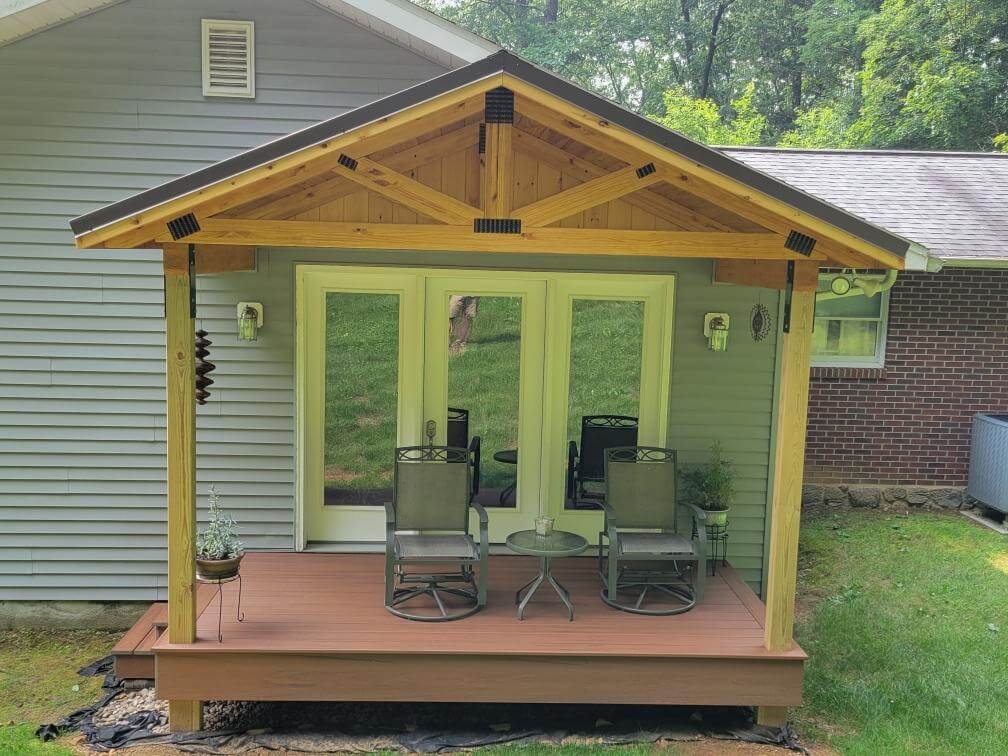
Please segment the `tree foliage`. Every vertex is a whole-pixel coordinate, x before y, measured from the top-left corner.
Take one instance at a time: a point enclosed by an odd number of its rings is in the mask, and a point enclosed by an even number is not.
[[[1008,133],[1008,0],[604,0],[417,0],[421,4],[565,77],[696,138],[716,144],[760,143],[802,147],[853,147],[973,150],[1006,149],[995,137]]]

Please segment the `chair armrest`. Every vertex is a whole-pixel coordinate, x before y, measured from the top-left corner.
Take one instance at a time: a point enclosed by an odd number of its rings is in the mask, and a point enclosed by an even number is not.
[[[476,501],[470,501],[469,506],[477,512],[481,527],[488,524],[488,514],[483,505]]]
[[[598,502],[597,502],[604,512],[605,524],[606,529],[618,527],[616,519],[616,514],[609,503],[603,500]]]
[[[693,504],[686,504],[684,505],[692,511],[692,517],[695,523],[699,525],[706,525],[706,518],[707,514],[704,510]]]
[[[577,485],[576,483],[577,473],[578,448],[576,443],[572,439],[568,444],[568,460],[566,480],[566,495],[568,501],[575,502]]]
[[[396,520],[395,513],[394,504],[391,502],[385,502],[384,504],[386,517],[385,518],[386,525],[394,525]]]

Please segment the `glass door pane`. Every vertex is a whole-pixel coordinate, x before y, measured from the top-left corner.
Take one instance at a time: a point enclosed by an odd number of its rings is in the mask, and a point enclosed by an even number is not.
[[[310,543],[384,542],[384,502],[391,499],[394,450],[397,446],[420,443],[421,379],[423,332],[418,310],[421,279],[416,273],[340,267],[305,266],[298,270],[298,328],[299,395],[302,406],[301,444],[303,449],[301,484],[303,540]]]
[[[449,445],[471,447],[477,436],[480,440],[480,467],[478,501],[490,510],[490,539],[499,543],[516,530],[533,526],[540,509],[543,336],[545,312],[545,282],[502,275],[491,279],[475,274],[446,277],[428,277],[425,358],[425,418],[436,423],[436,440]]]
[[[576,444],[579,461],[575,484],[565,494],[564,509],[597,509],[601,494],[604,468],[602,450],[610,446],[636,444],[640,407],[641,368],[645,303],[640,300],[615,300],[576,298],[571,302],[569,381],[567,400],[567,440]]]
[[[668,411],[672,315],[672,278],[662,276],[600,275],[560,277],[551,283],[547,341],[547,422],[544,427],[547,465],[543,475],[544,495],[549,513],[557,519],[557,527],[583,535],[594,544],[602,521],[598,505],[604,490],[604,449],[614,446],[641,445],[661,446],[665,442]]]

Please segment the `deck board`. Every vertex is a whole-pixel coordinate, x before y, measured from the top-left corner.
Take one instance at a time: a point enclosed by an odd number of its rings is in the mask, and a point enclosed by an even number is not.
[[[619,703],[793,706],[801,703],[804,654],[800,648],[777,654],[763,647],[763,605],[729,566],[708,580],[706,599],[689,613],[667,617],[640,616],[614,610],[601,601],[595,561],[589,558],[557,560],[554,573],[570,589],[577,614],[571,623],[559,599],[544,589],[529,604],[525,622],[515,616],[514,590],[536,573],[535,559],[515,556],[491,556],[489,603],[484,611],[458,622],[418,623],[390,615],[383,607],[383,556],[378,554],[249,553],[242,564],[244,623],[235,621],[237,584],[224,585],[223,642],[217,642],[217,592],[207,601],[202,590],[196,643],[172,645],[163,634],[154,645],[157,693],[160,698],[193,700],[392,701]]]

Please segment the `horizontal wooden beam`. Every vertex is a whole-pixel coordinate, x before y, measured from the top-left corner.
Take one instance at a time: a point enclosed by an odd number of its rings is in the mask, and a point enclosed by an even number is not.
[[[734,259],[736,260],[716,260],[714,264],[714,282],[784,290],[787,285],[787,266],[785,261]],[[795,270],[794,289],[799,290],[814,290],[818,283],[818,266],[798,265]]]
[[[196,245],[195,272],[199,274],[208,274],[243,271],[253,271],[256,267],[256,250],[254,246],[209,245]]]
[[[573,215],[647,187],[661,180],[663,176],[650,164],[651,172],[647,174],[644,166],[630,166],[599,177],[513,210],[511,216],[519,219],[531,226],[545,226]]]
[[[366,157],[362,156],[337,164],[334,169],[339,175],[428,217],[449,224],[466,224],[483,215],[481,210]]]
[[[584,182],[606,175],[608,169],[568,152],[520,128],[514,128],[513,141],[515,150],[535,159],[580,182]],[[692,209],[676,203],[664,196],[648,191],[625,195],[621,200],[683,230],[698,230],[731,231],[729,226]]]
[[[824,237],[834,242],[840,254],[849,249],[857,256],[864,256],[885,267],[902,269],[902,258],[814,216],[688,159],[641,136],[611,123],[556,96],[505,73],[504,85],[516,92],[515,107],[516,111],[580,143],[631,164],[637,163],[643,159],[666,165],[678,178],[670,182],[779,233],[783,224],[820,239]],[[744,213],[753,207],[760,208],[776,221],[775,227]],[[706,189],[707,185],[723,190],[719,197],[712,196]]]
[[[500,85],[501,75],[494,75],[427,102],[389,116],[242,173],[76,237],[75,242],[78,248],[139,248],[160,234],[168,220],[190,211],[200,220],[300,183],[311,177],[330,171],[342,152],[351,147],[361,154],[369,154],[483,112],[483,93]]]
[[[544,227],[525,227],[520,234],[492,233],[475,233],[471,225],[403,224],[225,219],[207,219],[202,230],[186,238],[193,243],[290,247],[325,247],[338,248],[574,254],[658,257],[795,260],[807,259],[786,249],[780,236],[773,234],[706,232],[646,231]]]

